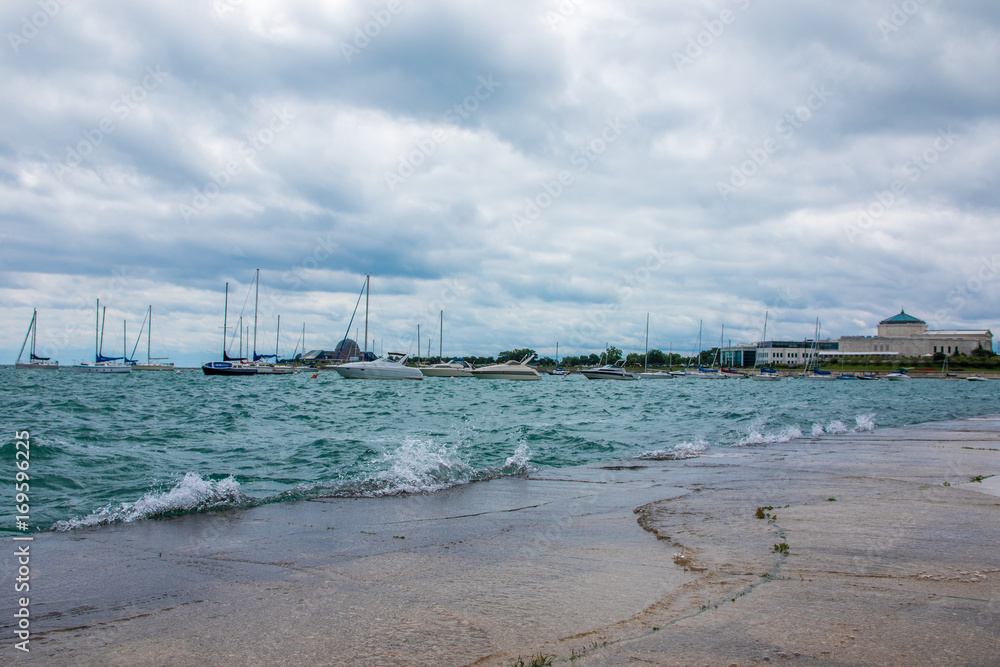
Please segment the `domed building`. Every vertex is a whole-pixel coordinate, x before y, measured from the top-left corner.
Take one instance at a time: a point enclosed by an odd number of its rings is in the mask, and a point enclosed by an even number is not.
[[[929,330],[926,322],[905,312],[902,308],[900,313],[879,322],[876,336],[847,336],[840,339],[840,352],[848,354],[863,354],[912,357],[930,355],[940,352],[948,356],[958,353],[969,354],[981,347],[987,350],[992,350],[992,334],[990,330]]]
[[[365,353],[361,350],[359,345],[352,339],[346,338],[338,343],[333,350],[312,350],[306,353],[303,357],[303,362],[307,364],[313,364],[317,363],[326,364],[336,364],[364,360],[370,361],[375,359],[376,355],[371,351]]]

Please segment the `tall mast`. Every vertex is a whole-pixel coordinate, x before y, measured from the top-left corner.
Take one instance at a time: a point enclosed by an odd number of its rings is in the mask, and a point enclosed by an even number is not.
[[[226,351],[227,325],[228,301],[228,282],[226,282],[225,287],[225,295],[224,318],[223,347],[223,360],[226,356]]]
[[[439,336],[439,358],[443,363],[443,308],[440,312]]]
[[[103,346],[103,333],[105,320],[106,310],[106,305],[101,312],[100,335],[98,351],[98,356],[102,356]]]
[[[32,328],[32,334],[30,355],[33,357],[35,356],[36,347],[37,321],[37,309],[33,309]]]
[[[645,340],[644,363],[644,373],[647,369],[648,355],[648,339],[649,317],[649,313],[647,313],[646,329],[645,334]]]
[[[559,349],[559,344],[557,341],[556,346],[556,361],[558,367],[559,358],[558,347]]]
[[[128,363],[127,350],[127,320],[123,320],[123,363]]]
[[[420,331],[420,325],[418,322],[417,327],[417,363],[419,367],[420,361],[420,353],[421,351],[420,346],[421,342]]]
[[[370,287],[370,275],[366,273],[366,286],[365,290],[366,294],[366,305],[365,328],[365,345],[364,350],[365,356],[365,360],[367,360],[368,326],[369,305]]]
[[[256,361],[256,343],[257,321],[257,311],[259,299],[259,269],[256,270],[255,285],[255,309],[254,318],[253,341],[253,356],[252,361]]]
[[[239,333],[240,337],[239,357],[241,361],[243,358],[243,342],[244,332],[242,324],[242,316],[240,316],[238,322]]]
[[[147,364],[151,363],[150,353],[151,345],[151,306],[150,304],[148,313],[149,325],[149,329],[147,333]]]
[[[276,336],[275,359],[275,363],[279,362],[278,361],[278,352],[280,332],[280,313],[277,317]]]

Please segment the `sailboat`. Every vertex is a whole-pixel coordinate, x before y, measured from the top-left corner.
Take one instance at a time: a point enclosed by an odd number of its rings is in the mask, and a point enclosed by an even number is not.
[[[758,373],[751,375],[751,379],[755,381],[779,381],[781,378],[776,369],[772,368],[767,368],[762,365],[760,368]],[[766,331],[768,315],[767,311],[765,311],[765,318],[761,342],[761,346],[758,347],[758,355],[759,357],[759,352],[766,340]],[[757,366],[756,359],[755,360],[755,367]]]
[[[106,310],[102,310],[98,298],[97,303],[97,313],[95,327],[95,363],[85,362],[73,366],[74,370],[86,372],[107,373],[130,373],[132,368],[130,363],[116,363],[120,359],[125,359],[127,341],[124,340],[124,327],[123,331],[123,357],[103,357],[103,334],[104,314]]]
[[[649,313],[647,313],[646,328],[645,334],[644,359],[643,371],[638,373],[638,377],[644,380],[671,379],[675,377],[671,372],[659,370],[657,371],[648,371],[648,344],[649,322]]]
[[[836,377],[830,371],[820,370],[818,367],[818,348],[821,329],[819,318],[817,318],[814,340],[809,352],[804,369],[803,378],[809,380],[827,381],[836,380]]]
[[[146,364],[136,363],[132,365],[133,370],[150,371],[168,371],[174,369],[174,363],[157,363],[164,361],[168,357],[159,357],[155,358],[151,357],[152,318],[150,305],[148,308],[147,317],[143,324],[144,328],[148,320],[147,341],[147,360]],[[137,346],[142,334],[142,326],[136,341]],[[135,346],[132,354],[135,355]]]
[[[419,369],[405,365],[408,354],[390,352],[371,361],[367,360],[342,364],[334,367],[335,371],[346,379],[393,379],[422,380],[424,376]],[[370,275],[366,275],[366,280],[363,288],[366,296],[365,335],[365,356],[367,356],[369,301]],[[353,314],[344,337],[346,341],[353,319]],[[355,314],[358,306],[356,303]]]
[[[222,361],[207,362],[201,366],[205,375],[214,375],[237,376],[253,375],[257,374],[257,368],[242,358],[242,354],[237,358],[230,357],[226,351],[228,304],[228,281],[225,287],[225,294]],[[241,326],[240,337],[242,351],[242,324]]]
[[[432,364],[419,369],[424,377],[473,377],[472,371],[474,366],[464,359],[456,358],[444,363]],[[439,359],[443,359],[443,310],[440,311],[439,334]],[[420,344],[418,335],[418,343],[417,347],[419,356]]]
[[[700,320],[698,343],[698,360],[697,371],[687,373],[686,377],[694,379],[726,379],[727,376],[719,372],[719,370],[714,368],[715,359],[713,359],[712,368],[707,369],[700,366],[701,345],[703,324]],[[720,349],[721,351],[721,342]]]
[[[31,369],[58,370],[59,366],[58,361],[51,361],[49,357],[43,357],[36,355],[37,309],[34,309],[32,318],[26,336],[15,365],[16,369]],[[24,349],[30,339],[29,361],[21,362]]]

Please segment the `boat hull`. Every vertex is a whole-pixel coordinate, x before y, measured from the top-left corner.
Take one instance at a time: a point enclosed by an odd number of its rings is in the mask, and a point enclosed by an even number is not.
[[[345,379],[373,379],[396,380],[423,380],[423,375],[419,369],[394,362],[385,363],[371,362],[353,362],[334,367],[335,371]]]
[[[463,368],[437,368],[427,367],[418,369],[424,377],[474,377],[471,370]]]
[[[103,363],[84,363],[75,365],[73,367],[75,371],[95,373],[131,373],[131,365]]]
[[[18,369],[33,370],[58,370],[59,368],[58,362],[54,363],[28,362],[17,362],[14,366]]]
[[[246,366],[223,361],[224,362],[210,362],[203,364],[202,369],[205,375],[220,376],[245,376],[257,374],[257,369],[252,366]]]
[[[590,371],[580,371],[587,378],[593,380],[608,380],[631,381],[638,380],[639,376],[629,371],[603,372],[599,369]]]
[[[167,371],[174,370],[174,363],[168,364],[136,364],[132,366],[132,369],[136,371]]]
[[[643,380],[653,380],[674,379],[675,377],[671,372],[655,371],[653,372],[646,372],[638,373],[639,378]]]

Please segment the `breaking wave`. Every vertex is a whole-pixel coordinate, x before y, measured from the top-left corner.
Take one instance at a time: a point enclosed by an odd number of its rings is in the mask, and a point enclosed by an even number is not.
[[[222,508],[254,505],[254,501],[240,491],[240,485],[232,476],[216,481],[189,472],[168,492],[150,491],[134,502],[126,502],[115,505],[110,504],[86,516],[57,522],[52,529],[62,531],[85,527],[135,522],[139,520],[185,513],[190,513]]]
[[[669,449],[660,449],[646,452],[636,457],[637,459],[658,461],[659,460],[679,460],[697,457],[709,449],[709,443],[702,439],[700,439],[695,442],[683,442]]]

